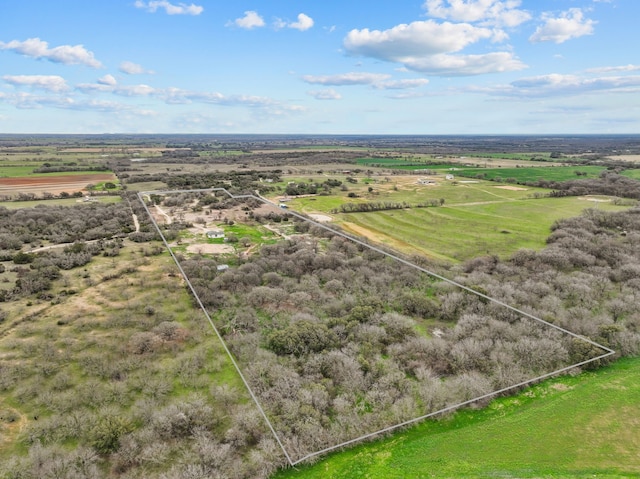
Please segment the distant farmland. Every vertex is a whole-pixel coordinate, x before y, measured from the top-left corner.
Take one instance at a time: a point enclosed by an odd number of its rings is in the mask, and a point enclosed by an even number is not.
[[[460,176],[481,178],[489,180],[500,180],[505,181],[510,179],[514,182],[520,183],[533,182],[541,180],[556,181],[566,181],[574,179],[589,178],[596,178],[607,168],[598,166],[568,166],[566,167],[538,167],[508,168],[468,168],[458,169],[454,172]]]
[[[542,180],[553,181],[566,181],[574,179],[594,178],[607,168],[600,166],[542,166],[508,167],[489,168],[479,167],[460,167],[460,163],[456,164],[452,163],[437,163],[433,164],[412,160],[405,160],[394,158],[362,158],[357,161],[359,165],[409,171],[426,170],[442,171],[449,170],[454,174],[459,176],[484,179],[494,181],[510,181],[516,183],[524,183]],[[640,170],[631,170],[626,172],[627,176],[633,177],[635,171],[640,178]]]

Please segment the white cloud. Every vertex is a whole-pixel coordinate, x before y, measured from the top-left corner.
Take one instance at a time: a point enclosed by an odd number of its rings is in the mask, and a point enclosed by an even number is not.
[[[151,70],[147,70],[140,65],[129,61],[122,61],[119,67],[119,71],[123,73],[131,75],[142,74],[152,74],[155,73]]]
[[[594,26],[596,22],[590,19],[584,18],[581,8],[572,8],[565,12],[562,12],[560,16],[556,18],[552,17],[550,13],[545,13],[542,18],[545,23],[537,28],[533,35],[528,39],[533,43],[550,41],[559,44],[571,39],[593,34]]]
[[[344,47],[350,54],[368,56],[388,61],[402,61],[408,58],[422,57],[435,54],[458,51],[471,44],[483,39],[488,39],[492,37],[492,30],[485,28],[480,28],[464,23],[455,24],[447,22],[439,23],[432,20],[418,21],[409,24],[401,24],[384,31],[364,29],[350,31],[344,41]]]
[[[113,75],[107,74],[97,80],[97,83],[104,85],[115,86],[117,83],[117,81]]]
[[[264,19],[255,11],[244,11],[244,17],[238,18],[232,22],[227,23],[228,26],[234,25],[240,28],[247,29],[251,29],[265,26]]]
[[[463,22],[478,22],[484,25],[489,25],[511,27],[517,26],[531,19],[531,15],[528,11],[517,9],[522,2],[518,0],[426,0],[424,6],[428,14],[433,17]]]
[[[497,52],[479,55],[434,55],[429,57],[412,59],[405,61],[405,66],[411,70],[426,73],[437,76],[468,76],[493,73],[515,71],[526,68],[526,65],[516,58],[509,52]]]
[[[476,42],[494,38],[497,32],[491,29],[476,27],[466,23],[438,23],[431,20],[398,25],[388,30],[383,31],[363,29],[350,31],[344,41],[344,47],[349,54],[365,56],[387,61],[401,63],[408,69],[436,75],[454,76],[459,75],[474,75],[486,73],[510,71],[522,69],[526,66],[509,52],[497,52],[479,55],[450,55]]]
[[[587,69],[586,71],[589,73],[598,73],[619,72],[640,71],[640,65],[627,64],[629,65],[617,66],[602,67]]]
[[[276,20],[275,24],[276,28],[283,28],[285,27],[302,31],[305,31],[313,27],[314,23],[313,19],[304,13],[300,13],[297,17],[298,20],[295,22],[285,22],[281,20]]]
[[[12,85],[20,87],[20,86],[24,86],[41,89],[53,92],[61,92],[69,89],[69,88],[64,78],[56,75],[6,75],[2,77],[4,81]]]
[[[49,48],[48,42],[42,40],[38,38],[30,38],[24,41],[13,40],[7,43],[0,41],[0,49],[12,51],[32,58],[41,59],[45,59],[55,63],[60,63],[70,65],[83,65],[95,68],[101,68],[102,64],[95,58],[93,53],[85,49],[83,45],[64,45],[52,48]]]
[[[403,90],[417,88],[425,85],[429,83],[429,79],[406,79],[404,80],[398,80],[384,81],[373,85],[376,89],[395,90]]]
[[[555,97],[560,96],[565,97],[595,93],[636,93],[640,91],[640,75],[618,76],[604,76],[596,78],[587,78],[576,75],[550,74],[523,78],[506,85],[485,89],[479,88],[468,90],[480,93],[486,93],[499,96],[527,98]]]
[[[204,10],[204,7],[193,4],[188,5],[184,3],[180,3],[176,5],[172,4],[168,1],[164,0],[156,0],[147,2],[139,0],[136,0],[134,7],[144,9],[154,14],[159,9],[163,8],[168,15],[192,15],[196,16],[201,14]]]
[[[405,92],[397,93],[392,95],[388,95],[387,98],[399,100],[408,100],[412,99],[421,98],[425,96],[425,94],[421,92],[415,91],[407,91]]]
[[[385,74],[358,72],[350,72],[350,73],[331,75],[318,76],[310,75],[306,75],[302,77],[303,81],[312,84],[318,84],[330,86],[361,85],[370,85],[381,82],[390,78],[390,75]]]
[[[95,93],[110,93],[121,96],[133,97],[140,96],[150,96],[158,93],[160,91],[152,87],[144,84],[132,85],[118,85],[116,79],[111,75],[106,75],[94,83],[76,85],[76,89],[86,94]]]
[[[326,90],[321,90],[309,91],[306,93],[318,100],[338,100],[342,98],[342,97],[338,92],[333,89],[324,89]]]

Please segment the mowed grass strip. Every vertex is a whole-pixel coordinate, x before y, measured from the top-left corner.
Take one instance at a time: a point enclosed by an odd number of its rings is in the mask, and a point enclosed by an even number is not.
[[[513,397],[497,399],[483,410],[462,410],[441,421],[427,421],[390,437],[334,454],[313,465],[281,471],[274,479],[359,479],[496,477],[505,478],[623,478],[640,477],[640,381],[640,358],[620,360],[608,367],[595,372],[550,380],[535,386]]]

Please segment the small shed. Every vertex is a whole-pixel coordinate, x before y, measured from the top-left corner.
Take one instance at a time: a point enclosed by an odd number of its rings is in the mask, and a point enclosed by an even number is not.
[[[213,230],[207,231],[206,236],[211,239],[224,238],[225,234],[223,230],[219,229],[217,229]]]
[[[447,174],[445,177],[446,180],[454,180],[454,175],[450,174]]]

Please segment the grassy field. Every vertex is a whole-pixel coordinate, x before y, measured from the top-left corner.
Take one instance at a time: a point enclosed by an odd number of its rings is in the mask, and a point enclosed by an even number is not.
[[[625,209],[601,197],[598,203],[575,197],[556,198],[534,197],[545,195],[549,191],[537,188],[507,189],[493,182],[483,181],[466,184],[439,181],[437,186],[417,185],[417,177],[408,177],[393,177],[389,183],[384,182],[372,185],[374,191],[369,194],[366,184],[349,185],[349,191],[335,191],[329,196],[316,196],[292,199],[289,203],[292,209],[306,213],[331,214],[336,224],[357,235],[366,236],[375,241],[407,253],[425,254],[442,260],[460,262],[480,255],[495,254],[504,258],[521,248],[542,248],[555,220],[579,215],[584,209],[595,207],[608,210]],[[413,205],[433,199],[445,199],[444,207],[430,208],[418,208],[361,213],[332,214],[332,210],[339,208],[345,202],[391,201]],[[358,197],[348,198],[349,192],[357,193]]]
[[[640,169],[632,169],[630,170],[626,170],[621,173],[622,175],[627,177],[630,178],[640,180]]]
[[[575,179],[594,178],[607,168],[603,167],[595,166],[569,166],[567,167],[547,167],[525,168],[463,168],[456,170],[455,174],[459,176],[474,177],[481,174],[483,179],[494,180],[500,179],[504,180],[511,178],[520,183],[527,182],[532,182],[540,180],[559,181],[566,181]],[[582,174],[579,177],[578,172]]]
[[[127,184],[127,190],[139,192],[144,191],[154,191],[163,190],[167,189],[167,184],[163,182],[157,181],[151,182],[142,182]]]
[[[464,410],[439,421],[428,421],[390,437],[334,454],[316,464],[283,471],[276,475],[274,479],[332,479],[459,478],[463,477],[504,478],[623,478],[640,477],[640,384],[640,358],[622,360],[600,371],[550,380],[533,387],[514,397],[497,399],[484,410]]]
[[[565,181],[573,179],[597,177],[606,168],[598,166],[530,166],[534,164],[527,161],[527,166],[515,167],[484,168],[474,167],[465,168],[449,164],[428,163],[430,160],[417,161],[412,159],[388,158],[362,158],[357,160],[358,165],[381,167],[398,170],[419,170],[423,169],[436,170],[447,170],[455,167],[454,175],[469,177],[481,177],[488,180],[501,180],[512,179],[516,182],[533,182],[541,179],[555,181]],[[482,158],[468,158],[469,163],[482,161]],[[515,156],[511,158],[505,157],[504,160],[521,160]],[[493,157],[488,160],[498,159],[503,157]],[[577,175],[578,171],[582,175]]]
[[[497,255],[504,258],[521,248],[542,249],[554,221],[578,215],[586,208],[593,207],[592,203],[573,197],[494,202],[486,204],[473,204],[435,208],[420,208],[364,213],[352,213],[339,215],[339,224],[348,231],[359,233],[364,229],[373,232],[376,240],[407,252],[424,254],[441,259],[457,262],[467,260],[480,255]],[[600,203],[598,207],[607,210],[620,210],[625,208],[607,203]]]

